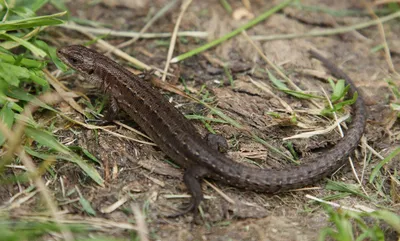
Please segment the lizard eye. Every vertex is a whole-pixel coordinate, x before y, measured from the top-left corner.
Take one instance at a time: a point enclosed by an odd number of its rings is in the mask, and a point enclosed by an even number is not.
[[[80,62],[80,60],[74,57],[72,57],[71,56],[70,61],[72,64],[76,64]]]

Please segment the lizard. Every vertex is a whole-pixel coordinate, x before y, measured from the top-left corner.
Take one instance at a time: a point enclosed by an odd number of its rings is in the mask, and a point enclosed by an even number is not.
[[[71,45],[57,49],[57,55],[65,64],[82,74],[86,79],[99,87],[110,96],[110,107],[111,117],[121,109],[126,112],[153,141],[159,148],[177,164],[184,168],[183,180],[191,196],[190,203],[180,215],[192,211],[196,212],[198,207],[203,199],[201,185],[203,178],[209,178],[236,187],[259,192],[274,193],[307,186],[331,174],[345,164],[347,157],[355,150],[364,131],[366,123],[366,108],[360,94],[353,105],[352,112],[352,122],[343,138],[330,149],[308,158],[306,164],[276,170],[255,168],[233,161],[224,154],[213,148],[204,140],[190,121],[160,94],[158,90],[149,82],[142,79],[132,73],[116,62],[92,49],[79,45]],[[325,66],[336,78],[343,79],[350,87],[347,95],[352,96],[359,92],[352,79],[329,60],[314,51],[310,51],[311,56],[322,62]]]

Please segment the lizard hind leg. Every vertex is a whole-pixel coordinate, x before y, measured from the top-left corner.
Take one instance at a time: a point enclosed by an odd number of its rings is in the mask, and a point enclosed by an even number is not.
[[[185,184],[188,189],[188,191],[191,195],[191,199],[189,203],[181,212],[166,216],[172,218],[181,216],[186,214],[190,212],[193,212],[193,220],[195,220],[198,214],[198,208],[200,204],[203,199],[203,195],[202,191],[201,184],[202,177],[208,173],[208,171],[206,168],[199,166],[192,166],[188,168],[187,168],[185,172],[183,177],[184,181]]]
[[[222,135],[209,133],[204,137],[204,139],[210,147],[222,153],[226,153],[228,151],[229,147],[227,140]]]

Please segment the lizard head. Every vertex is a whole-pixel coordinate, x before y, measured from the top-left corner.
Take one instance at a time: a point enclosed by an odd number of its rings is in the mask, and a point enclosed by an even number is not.
[[[93,74],[95,68],[96,54],[98,55],[98,53],[90,49],[80,45],[72,45],[63,47],[57,49],[57,56],[66,64],[70,67],[78,71],[84,75],[89,76]]]

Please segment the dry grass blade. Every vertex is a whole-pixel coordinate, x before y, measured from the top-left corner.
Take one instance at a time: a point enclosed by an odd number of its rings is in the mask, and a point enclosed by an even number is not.
[[[84,115],[85,115],[85,113],[83,109],[80,106],[73,98],[78,96],[72,96],[75,94],[72,92],[68,92],[64,89],[68,89],[66,87],[55,78],[54,77],[47,69],[43,70],[46,75],[48,81],[59,94],[63,99],[66,102],[73,108],[78,112]]]
[[[157,145],[151,142],[144,141],[130,137],[114,132],[110,130],[105,126],[98,126],[84,123],[71,118],[60,112],[58,112],[59,115],[68,120],[74,123],[84,127],[88,129],[96,130],[99,129],[104,131],[110,134],[120,138],[130,140],[138,143],[155,146]],[[146,135],[136,130],[134,132],[139,134],[147,139],[150,139]],[[129,128],[126,129],[133,130],[135,129]],[[121,125],[121,126],[125,127],[125,125]]]
[[[148,241],[149,239],[149,233],[145,219],[145,217],[141,211],[140,210],[138,205],[137,204],[133,204],[132,203],[131,208],[134,214],[137,226],[137,231],[139,235],[141,241]]]
[[[363,145],[365,145],[368,150],[371,151],[372,155],[373,154],[380,159],[382,160],[386,157],[384,157],[380,154],[365,141],[367,140],[364,140],[364,142],[362,138],[363,143]]]
[[[386,61],[388,65],[390,70],[395,74],[396,74],[397,78],[400,78],[400,74],[396,71],[393,63],[390,51],[386,38],[385,30],[384,30],[382,22],[379,17],[375,14],[373,9],[372,9],[371,5],[364,0],[363,1],[364,5],[366,6],[370,14],[374,19],[378,21],[377,25],[379,32],[380,35],[382,39],[383,45],[385,51],[385,55]]]
[[[43,216],[29,216],[23,217],[24,216],[18,218],[24,218],[24,219],[37,221],[44,222],[58,222],[62,224],[85,224],[95,228],[100,231],[104,231],[104,229],[108,229],[112,230],[119,229],[131,230],[136,231],[137,227],[127,222],[117,222],[106,219],[98,218],[87,217],[77,216],[67,216],[64,218],[59,218],[61,219],[54,220],[54,218],[51,218]]]
[[[344,206],[333,202],[323,200],[318,198],[311,195],[307,195],[309,194],[305,195],[305,197],[318,202],[327,204],[335,208],[339,208],[348,210],[360,213],[363,212],[363,211],[349,207]]]
[[[286,0],[281,2],[262,14],[251,20],[245,24],[239,27],[227,34],[195,49],[185,53],[173,58],[170,62],[176,63],[190,57],[195,55],[220,44],[242,32],[242,31],[247,29],[255,25],[269,17],[275,13],[281,10],[291,3],[293,1],[291,0]]]
[[[360,180],[362,184],[363,182],[365,173],[367,166],[367,155],[364,155],[363,160],[363,167],[361,172],[361,176]],[[366,143],[367,141],[365,135],[361,138],[360,143],[362,147],[362,151],[363,153],[367,153],[367,148]]]
[[[25,203],[35,196],[39,191],[38,190],[30,192],[26,192],[26,190],[23,191],[18,193],[11,198],[10,199],[7,203],[2,206],[1,205],[1,209],[6,210],[13,210],[14,208],[18,208]],[[21,197],[19,197],[23,195],[25,196]]]
[[[304,139],[309,138],[316,135],[321,135],[326,134],[330,132],[336,128],[341,123],[349,118],[351,116],[348,114],[344,116],[343,116],[335,121],[335,123],[321,130],[306,132],[288,137],[283,138],[282,140],[286,141],[286,140],[302,138]]]
[[[191,195],[187,194],[166,194],[162,196],[166,198],[167,199],[190,199],[191,197]],[[210,200],[215,198],[214,196],[206,195],[204,195],[204,199],[206,200]]]
[[[122,51],[116,48],[107,42],[103,40],[99,39],[97,39],[96,44],[102,49],[107,51],[111,51],[114,54],[126,60],[134,65],[144,69],[148,71],[152,69],[150,66],[133,57]],[[85,34],[93,39],[96,39],[96,37],[90,34],[87,33]]]
[[[114,46],[103,40],[98,38],[90,33],[85,31],[81,29],[76,29],[81,33],[87,36],[91,39],[96,40],[97,45],[102,49],[108,52],[108,51],[124,59],[130,63],[134,65],[149,71],[153,68],[137,59],[118,49]]]
[[[287,101],[285,101],[277,95],[272,92],[272,90],[268,87],[266,83],[260,81],[256,81],[254,80],[250,77],[248,77],[251,82],[256,86],[270,95],[278,100],[281,104],[289,113],[293,113],[293,110],[290,105],[285,102]]]
[[[298,33],[292,34],[283,34],[263,36],[257,35],[250,36],[252,40],[259,41],[269,41],[287,39],[291,39],[309,37],[326,36],[331,35],[335,35],[353,31],[369,27],[377,24],[386,22],[394,19],[400,17],[400,11],[396,12],[381,18],[377,20],[373,20],[353,25],[349,26],[332,29],[317,31],[311,31],[306,33],[296,34]]]
[[[264,60],[270,66],[284,79],[289,83],[289,85],[297,91],[301,91],[302,92],[301,88],[300,88],[288,77],[270,60],[254,42],[247,34],[246,31],[242,31],[242,34],[246,39],[255,49],[258,53]],[[311,99],[310,101],[314,106],[319,107],[318,103]]]
[[[139,32],[137,36],[136,36],[132,39],[118,45],[117,48],[120,49],[128,46],[132,44],[138,40],[152,25],[154,23],[161,17],[171,9],[177,2],[177,0],[172,0],[174,1],[171,1],[166,5],[156,14],[155,14],[153,18],[151,18]],[[177,35],[179,34],[178,32]]]
[[[103,213],[110,213],[114,211],[124,204],[129,200],[129,196],[123,196],[122,198],[118,199],[119,200],[110,205],[106,207],[100,209],[100,212]]]
[[[170,64],[174,49],[175,43],[176,43],[177,33],[179,29],[179,25],[180,25],[182,19],[185,12],[189,6],[191,4],[192,0],[186,0],[182,2],[181,10],[175,25],[171,39],[170,44],[168,51],[166,63],[164,68],[164,72],[162,76],[162,81],[165,81],[166,79],[166,74],[168,71],[169,66]]]
[[[349,163],[351,167],[353,174],[359,184],[359,185],[366,196],[369,197],[369,195],[365,189],[358,175],[354,166],[354,165],[353,161],[351,157],[348,157]],[[331,101],[330,100],[329,96],[327,94],[324,89],[322,89],[327,100],[329,104],[330,108],[334,109],[333,108],[333,105]],[[337,126],[342,138],[344,137],[344,134],[342,129],[340,125],[341,124],[337,124]],[[337,122],[338,120],[338,118],[336,112],[333,112],[334,117]],[[361,98],[360,96],[359,98]]]
[[[172,34],[170,33],[142,33],[127,31],[116,31],[111,29],[103,28],[95,28],[82,26],[72,23],[66,23],[68,24],[59,25],[59,27],[75,30],[81,32],[85,32],[94,34],[105,35],[120,37],[128,37],[133,38],[137,37],[145,39],[153,38],[157,39],[158,38],[170,38]],[[179,32],[176,34],[180,37],[206,38],[208,37],[208,33],[207,32],[195,31],[182,31],[184,32]]]
[[[147,139],[151,141],[152,141],[150,137],[143,133],[129,126],[124,124],[119,121],[115,121],[113,122],[121,126],[122,127],[127,129]],[[153,144],[151,143],[144,143],[147,144]],[[142,141],[141,143],[143,143]]]
[[[208,181],[206,180],[203,181],[212,188],[219,194],[227,201],[230,203],[235,204],[235,201],[223,192],[222,191],[222,190],[218,188],[214,185]]]
[[[242,34],[246,39],[254,48],[264,61],[271,67],[284,79],[294,88],[299,91],[302,91],[297,85],[280,70],[263,52],[254,42],[247,34],[246,31],[242,31]]]
[[[73,98],[73,92],[67,91],[66,92],[67,88],[60,83],[52,74],[45,70],[47,78],[52,85],[64,100],[73,108],[81,114],[85,115],[84,111],[79,105]],[[64,113],[58,112],[59,115],[68,120],[76,124],[78,124],[88,129],[99,129],[104,131],[112,135],[116,136],[120,138],[126,139],[140,143],[155,146],[155,144],[151,142],[144,141],[126,136],[109,130],[108,131],[107,127],[87,124],[73,119],[65,115]],[[130,130],[143,137],[149,140],[152,140],[148,136],[144,134],[117,121],[115,123],[125,128]]]

